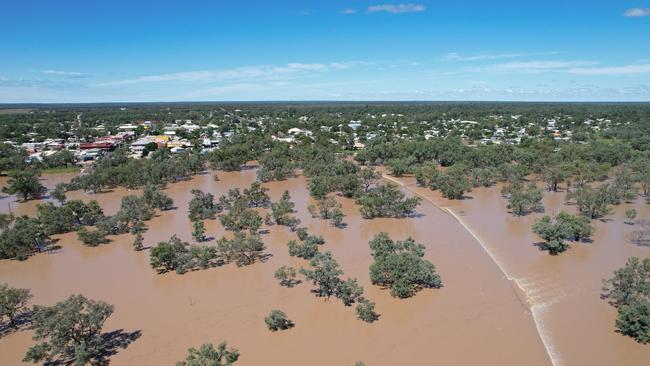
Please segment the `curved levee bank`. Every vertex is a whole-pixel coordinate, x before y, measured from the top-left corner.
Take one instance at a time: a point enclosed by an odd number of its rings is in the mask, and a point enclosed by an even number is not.
[[[533,246],[538,240],[531,232],[533,222],[544,214],[533,214],[523,217],[515,217],[508,213],[506,207],[507,202],[499,194],[500,188],[475,188],[468,198],[460,201],[451,201],[441,197],[440,193],[416,186],[413,178],[398,179],[384,176],[441,208],[456,219],[471,233],[503,272],[523,293],[532,313],[541,338],[554,365],[650,365],[650,347],[638,343],[615,332],[616,311],[599,298],[602,279],[611,277],[613,271],[623,265],[629,256],[647,257],[650,253],[650,248],[635,245],[628,241],[635,226],[624,224],[624,211],[632,207],[637,210],[639,218],[650,218],[650,207],[640,199],[632,204],[625,204],[615,207],[612,215],[603,220],[594,220],[595,234],[591,243],[576,243],[566,252],[558,256],[551,256]],[[574,207],[564,205],[564,193],[546,193],[543,201],[546,213],[555,214],[561,210],[575,212]]]
[[[136,252],[131,249],[132,235],[118,236],[109,244],[94,248],[83,247],[73,233],[60,236],[61,250],[51,254],[38,254],[23,262],[0,260],[0,282],[32,289],[36,304],[52,304],[75,292],[114,304],[115,310],[104,330],[142,331],[142,337],[110,358],[113,365],[152,365],[171,364],[183,358],[188,347],[226,340],[243,354],[236,365],[352,365],[357,359],[373,366],[404,364],[415,365],[549,365],[549,360],[532,318],[500,271],[467,231],[457,221],[428,202],[423,202],[415,218],[364,220],[352,200],[340,198],[348,226],[337,230],[321,220],[311,218],[306,207],[311,202],[304,177],[285,181],[268,183],[272,199],[278,199],[285,189],[290,191],[303,224],[312,233],[323,235],[327,242],[322,250],[331,250],[347,276],[358,278],[368,298],[376,302],[381,318],[371,325],[355,319],[354,309],[332,299],[328,301],[314,296],[306,282],[288,290],[279,286],[272,274],[281,265],[306,266],[308,262],[288,256],[286,242],[296,236],[283,227],[273,226],[263,239],[271,256],[267,261],[240,268],[230,265],[178,275],[172,273],[158,276],[148,265],[148,251]],[[444,282],[443,289],[422,291],[412,298],[404,300],[392,298],[387,291],[369,283],[368,268],[372,262],[368,242],[379,231],[385,231],[398,240],[409,236],[426,245],[426,258],[435,264]],[[187,181],[169,185],[165,191],[174,199],[177,209],[162,213],[148,223],[149,229],[145,234],[145,245],[152,245],[175,234],[185,240],[191,240],[191,225],[186,215],[192,187],[220,195],[233,187],[245,187],[255,179],[255,171],[219,173],[221,180],[215,183],[209,173]],[[31,332],[23,331],[0,338],[0,364],[17,365],[31,343]],[[263,319],[274,308],[284,310],[297,325],[291,330],[273,333],[266,329]],[[112,192],[91,196],[74,191],[72,198],[97,199],[108,214],[118,210],[121,196],[130,193],[122,188]],[[15,203],[11,204],[15,213],[34,213],[35,202]],[[224,232],[218,221],[210,220],[205,223],[209,234],[219,238]],[[10,196],[0,199],[0,211],[5,212]]]
[[[543,328],[540,321],[540,310],[543,310],[543,305],[532,302],[525,288],[504,269],[500,261],[494,256],[492,252],[478,236],[454,211],[447,207],[440,206],[431,198],[410,188],[406,183],[382,173],[382,178],[386,179],[399,185],[410,191],[439,208],[442,211],[448,214],[456,220],[476,241],[497,266],[506,278],[512,283],[513,289],[521,301],[523,306],[525,306],[531,311],[534,322],[540,338],[543,343],[551,363],[555,366],[560,366],[560,358],[552,344],[548,333]]]

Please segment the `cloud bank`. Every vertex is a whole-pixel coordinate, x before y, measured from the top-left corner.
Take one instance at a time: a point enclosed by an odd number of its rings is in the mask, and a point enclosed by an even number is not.
[[[645,17],[650,16],[650,8],[633,8],[626,10],[623,15],[626,17]]]
[[[379,5],[369,6],[367,10],[369,13],[384,12],[395,14],[415,12],[422,12],[426,10],[426,7],[422,4],[416,4],[411,3],[407,4],[385,4]]]

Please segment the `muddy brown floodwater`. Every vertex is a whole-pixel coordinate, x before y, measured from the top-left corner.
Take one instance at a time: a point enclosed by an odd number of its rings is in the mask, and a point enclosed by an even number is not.
[[[286,243],[296,235],[283,226],[273,226],[262,236],[271,258],[240,269],[233,264],[179,275],[172,273],[160,275],[150,268],[148,251],[133,251],[131,234],[114,237],[111,243],[93,248],[82,246],[74,233],[59,236],[62,248],[55,253],[37,254],[23,262],[0,260],[0,282],[32,289],[35,304],[50,305],[76,292],[113,304],[116,309],[103,328],[107,331],[122,329],[128,332],[141,330],[143,336],[111,358],[112,365],[171,365],[184,358],[188,347],[225,340],[242,352],[238,365],[352,365],[360,359],[370,366],[409,365],[547,365],[552,364],[524,294],[510,281],[477,240],[454,217],[425,200],[414,218],[364,220],[352,200],[340,198],[348,226],[342,230],[331,227],[324,221],[311,218],[306,208],[310,202],[305,179],[301,177],[267,184],[272,199],[277,200],[285,189],[290,191],[303,224],[312,233],[323,235],[327,241],[322,250],[331,250],[347,276],[356,277],[382,317],[371,325],[356,319],[354,307],[346,307],[340,301],[317,298],[310,292],[311,284],[303,283],[291,289],[280,287],[272,275],[277,267],[287,264],[297,267],[308,265],[306,261],[289,257]],[[613,239],[617,236],[599,228],[595,244],[573,248],[564,256],[549,258],[529,245],[529,217],[514,222],[507,217],[499,200],[477,190],[474,200],[460,202],[463,215],[500,251],[497,257],[513,258],[511,266],[530,275],[531,287],[539,280],[540,298],[561,298],[542,315],[547,320],[544,332],[551,334],[554,352],[573,364],[586,364],[581,360],[596,360],[590,364],[635,364],[649,353],[624,337],[613,334],[613,310],[591,298],[601,278],[623,263],[625,255],[606,249],[612,257],[604,259],[597,246],[615,245],[642,255],[643,250]],[[368,270],[372,260],[367,242],[379,231],[387,231],[395,240],[411,236],[426,246],[426,258],[434,263],[443,280],[444,288],[423,290],[411,299],[393,299],[387,290],[371,285]],[[144,244],[153,245],[177,233],[183,240],[191,241],[191,226],[187,216],[190,189],[198,188],[218,196],[235,187],[244,188],[256,179],[254,169],[241,172],[219,173],[221,180],[215,183],[210,173],[168,186],[165,191],[174,199],[177,209],[162,213],[149,222]],[[31,342],[31,331],[23,331],[0,338],[0,365],[18,365]],[[283,309],[297,326],[281,333],[267,331],[263,318],[273,309]],[[124,188],[92,196],[77,192],[70,194],[71,198],[97,199],[108,214],[117,211]],[[6,212],[10,201],[13,213],[34,215],[36,202],[16,203],[14,196],[0,199],[0,211]],[[208,234],[217,238],[225,233],[217,220],[206,221]],[[47,176],[47,187],[71,177]],[[567,289],[554,291],[556,282],[566,280]],[[621,227],[619,211],[612,226]],[[589,322],[587,331],[572,328]]]
[[[513,280],[523,293],[532,312],[541,336],[547,347],[554,365],[650,365],[650,346],[637,343],[632,339],[615,332],[616,310],[600,298],[602,279],[610,278],[615,270],[623,266],[629,256],[650,257],[650,248],[633,244],[629,239],[636,226],[625,224],[624,210],[635,208],[639,218],[650,219],[650,207],[641,197],[634,203],[615,206],[613,214],[602,220],[592,220],[595,230],[592,243],[574,243],[569,250],[557,256],[551,256],[533,245],[540,240],[532,232],[532,226],[535,220],[545,214],[556,214],[561,210],[576,213],[575,207],[564,205],[565,192],[546,192],[543,201],[545,212],[518,217],[509,214],[506,208],[507,202],[500,194],[500,186],[489,188],[474,188],[465,200],[451,201],[441,197],[440,193],[416,186],[414,178],[388,178],[446,210],[476,236],[507,277]]]

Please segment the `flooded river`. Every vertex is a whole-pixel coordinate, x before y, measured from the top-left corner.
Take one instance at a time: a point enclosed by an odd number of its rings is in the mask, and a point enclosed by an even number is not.
[[[340,198],[348,226],[342,230],[330,226],[326,221],[311,218],[306,208],[311,201],[304,177],[265,184],[276,201],[285,189],[290,191],[303,226],[327,239],[322,250],[330,250],[345,272],[344,277],[356,277],[382,317],[371,325],[356,319],[354,307],[346,307],[339,301],[314,297],[307,282],[290,289],[279,286],[272,273],[281,265],[307,266],[307,261],[289,257],[286,243],[297,236],[283,226],[273,226],[262,236],[271,258],[240,269],[233,264],[179,275],[172,273],[160,275],[150,268],[148,251],[134,252],[131,235],[114,236],[111,243],[93,248],[82,246],[74,233],[59,236],[60,251],[35,255],[24,262],[0,260],[0,282],[32,289],[35,304],[49,305],[77,292],[116,306],[104,330],[142,331],[142,336],[110,359],[112,365],[171,365],[185,356],[188,347],[225,340],[242,353],[237,365],[352,365],[359,359],[370,365],[599,365],[642,365],[650,362],[650,350],[614,332],[615,310],[598,298],[600,281],[623,264],[628,255],[647,255],[649,249],[637,247],[624,240],[631,228],[622,223],[621,206],[610,223],[597,223],[594,243],[574,245],[568,252],[553,258],[534,247],[530,227],[535,216],[511,218],[496,188],[474,191],[471,199],[451,203],[406,181],[406,193],[426,196],[415,218],[364,220],[352,200]],[[387,290],[371,285],[367,268],[372,262],[368,242],[377,232],[386,231],[396,240],[411,236],[426,246],[425,258],[433,262],[442,278],[444,288],[423,290],[408,300],[393,299]],[[148,222],[144,245],[153,245],[174,235],[191,242],[191,224],[187,216],[192,187],[219,195],[234,187],[246,188],[256,178],[254,169],[240,172],[219,173],[221,180],[215,183],[210,173],[168,186],[164,191],[174,199],[177,209],[164,212]],[[0,365],[18,365],[32,341],[29,330],[0,338]],[[73,191],[68,198],[97,199],[108,215],[118,210],[121,196],[134,192],[120,189],[92,196]],[[263,319],[273,309],[283,309],[297,326],[284,332],[268,332]],[[16,203],[14,196],[0,199],[0,211],[16,213],[34,215],[36,202]],[[218,238],[225,233],[218,220],[207,220],[207,235]],[[550,211],[562,202],[560,194],[547,194],[544,202]],[[45,177],[47,187],[71,177],[54,175]],[[647,206],[638,205],[639,217],[648,217]],[[460,220],[444,210],[447,206]]]
[[[602,279],[611,277],[614,270],[622,267],[629,256],[650,257],[650,248],[633,244],[629,239],[636,226],[626,224],[624,215],[625,209],[636,208],[639,218],[650,218],[650,207],[641,197],[634,203],[614,206],[613,214],[602,220],[592,220],[595,231],[592,243],[574,243],[568,251],[557,256],[551,256],[533,245],[540,241],[532,232],[531,228],[535,220],[545,214],[556,214],[561,210],[575,213],[575,207],[564,205],[564,192],[546,192],[543,201],[545,212],[516,218],[506,210],[507,201],[500,195],[500,186],[489,188],[475,188],[465,200],[451,201],[441,197],[440,193],[416,186],[414,179],[410,178],[395,180],[411,191],[446,210],[470,231],[474,234],[507,277],[514,281],[523,293],[532,312],[541,336],[555,365],[650,365],[650,346],[638,344],[632,339],[615,332],[616,310],[600,298]]]

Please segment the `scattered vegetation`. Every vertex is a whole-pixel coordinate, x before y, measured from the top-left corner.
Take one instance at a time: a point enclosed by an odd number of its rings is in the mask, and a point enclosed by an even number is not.
[[[32,169],[27,169],[25,170],[17,170],[9,173],[9,179],[6,186],[2,188],[2,192],[9,194],[15,194],[20,196],[25,202],[29,199],[38,199],[46,192],[46,188],[39,182],[40,172]]]
[[[227,343],[224,341],[215,349],[211,343],[201,345],[198,349],[192,348],[188,348],[188,354],[185,360],[177,362],[175,366],[231,366],[239,359],[240,355],[239,351],[233,348],[227,349]]]
[[[324,238],[320,236],[316,236],[308,235],[302,227],[303,230],[298,229],[298,236],[300,243],[294,240],[289,241],[288,245],[288,249],[290,256],[294,256],[305,259],[311,259],[315,257],[319,252],[319,246],[324,244],[325,242]]]
[[[414,239],[408,238],[404,241],[393,241],[387,233],[381,232],[374,237],[369,243],[374,262],[370,267],[370,277],[373,284],[389,287],[392,296],[403,298],[411,297],[422,288],[442,288],[442,282],[432,263],[423,259],[424,253],[424,245],[415,243]]]
[[[210,219],[214,219],[217,213],[222,211],[223,208],[214,202],[214,196],[210,193],[205,193],[197,189],[192,189],[191,192],[193,197],[189,203],[189,217],[191,221],[194,221]]]
[[[49,307],[35,307],[32,326],[35,333],[33,339],[39,343],[29,348],[23,361],[38,363],[43,361],[65,363],[78,365],[93,364],[100,364],[105,361],[107,344],[101,332],[105,322],[113,312],[113,306],[101,301],[90,300],[81,295],[72,295],[67,299]]]
[[[608,300],[610,304],[617,308],[618,314],[618,318],[616,321],[616,327],[620,333],[634,338],[637,342],[645,344],[650,342],[650,258],[646,258],[642,260],[636,257],[631,257],[627,261],[625,266],[615,271],[613,277],[603,281],[602,297]]]
[[[543,211],[543,207],[542,203],[543,193],[541,189],[537,188],[535,184],[531,182],[525,189],[519,181],[518,183],[504,186],[502,192],[508,199],[507,207],[514,215],[521,216],[526,215],[532,212],[539,212]]]
[[[370,301],[366,299],[362,299],[356,307],[356,312],[358,319],[366,322],[371,323],[375,321],[379,318],[379,315],[375,312],[374,307],[375,309],[375,303]]]
[[[284,312],[280,310],[272,310],[269,315],[264,318],[265,322],[269,330],[273,331],[284,330],[294,327],[294,323],[290,320]]]
[[[377,217],[395,217],[397,218],[406,217],[414,214],[416,208],[422,200],[418,197],[405,198],[405,194],[399,190],[395,184],[388,183],[386,184],[381,184],[365,193],[364,193],[356,200],[360,207],[360,211],[363,217],[370,219]]]
[[[291,215],[294,211],[295,204],[292,202],[291,197],[288,190],[284,190],[283,194],[278,202],[271,203],[271,207],[272,215],[273,219],[276,224],[287,226],[294,230],[295,230],[300,223],[300,220],[294,216]]]
[[[274,276],[279,282],[281,286],[289,287],[293,287],[295,285],[300,282],[296,278],[296,271],[293,267],[287,266],[281,266],[275,271]]]
[[[100,230],[89,230],[82,226],[77,232],[78,238],[84,245],[94,247],[108,242],[108,239],[106,237],[106,233]]]
[[[593,229],[588,218],[569,214],[565,212],[561,212],[553,218],[547,215],[535,222],[533,226],[533,232],[543,239],[544,243],[540,245],[541,250],[546,250],[553,256],[565,251],[568,247],[567,241],[573,241],[588,240],[592,234]]]
[[[30,311],[29,306],[29,302],[33,296],[29,289],[19,288],[13,288],[6,284],[0,284],[0,322],[4,323],[6,319],[10,328],[16,328],[18,325],[18,320],[22,315],[26,314]]]
[[[316,200],[317,201],[316,206],[312,205],[308,206],[308,208],[313,218],[314,217],[319,217],[323,219],[331,221],[332,225],[339,228],[343,226],[343,219],[345,216],[341,208],[341,204],[337,202],[335,198],[328,196]]]

